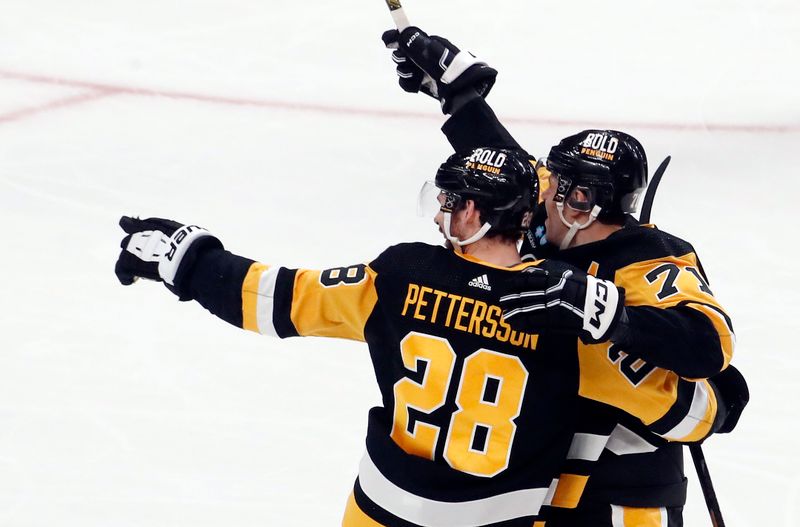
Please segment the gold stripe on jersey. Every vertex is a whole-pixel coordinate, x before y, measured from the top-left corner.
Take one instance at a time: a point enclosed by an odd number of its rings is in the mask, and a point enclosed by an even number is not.
[[[558,479],[558,483],[551,502],[552,507],[567,508],[575,508],[578,504],[588,481],[590,476],[573,474],[561,474]]]
[[[257,311],[259,292],[260,278],[263,272],[267,270],[268,266],[256,262],[251,265],[246,276],[242,286],[242,301],[243,329],[256,332],[259,332],[257,316]]]
[[[334,286],[323,286],[320,277],[323,271],[305,270],[297,270],[293,291],[291,310],[291,320],[300,336],[336,337],[364,341],[364,327],[378,300],[375,284],[377,273],[366,265],[364,279],[357,283],[342,282]]]
[[[352,492],[348,498],[346,507],[342,523],[342,527],[386,527],[375,521],[364,513],[357,504],[353,493]]]
[[[617,364],[611,361],[608,356],[612,344],[608,342],[589,345],[578,341],[579,367],[581,374],[579,392],[581,396],[617,407],[638,418],[648,425],[662,417],[677,399],[677,384],[680,378],[672,372],[658,368],[654,370],[636,386],[630,382],[620,371]]]
[[[535,521],[533,525],[533,527],[544,527],[546,526],[546,522],[542,521]]]
[[[613,527],[664,527],[668,521],[666,508],[640,508],[611,505],[612,509],[612,523]]]
[[[708,382],[704,380],[697,383],[691,407],[681,423],[673,430],[661,436],[670,441],[689,442],[698,441],[708,436],[711,431],[718,407],[715,392]]]
[[[609,360],[608,354],[612,344],[604,343],[589,345],[578,342],[580,377],[579,394],[584,397],[617,407],[641,419],[643,423],[650,425],[665,415],[678,400],[678,383],[692,381],[682,380],[673,372],[657,367],[636,385],[618,370],[618,364]],[[711,429],[717,409],[717,402],[713,391],[707,381],[699,381],[703,385],[705,397],[700,397],[700,392],[693,398],[692,405],[687,410],[678,435],[667,433],[662,436],[671,441],[695,441],[706,437]]]
[[[512,266],[504,266],[491,263],[471,255],[458,252],[453,252],[453,254],[465,260],[482,265],[482,266],[507,271],[519,271],[532,266],[536,266],[542,263],[545,260],[539,259],[530,261],[522,261]]]

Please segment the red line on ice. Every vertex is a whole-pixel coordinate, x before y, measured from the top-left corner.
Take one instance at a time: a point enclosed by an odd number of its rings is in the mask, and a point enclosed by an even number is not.
[[[4,114],[0,114],[0,123],[8,122],[25,118],[35,114],[41,113],[96,100],[102,98],[116,95],[116,92],[108,90],[102,91],[94,91],[53,100],[37,106],[27,107],[11,111]]]
[[[36,83],[85,88],[101,92],[101,96],[113,94],[124,94],[138,96],[156,97],[240,106],[247,106],[285,110],[347,115],[360,115],[383,118],[443,119],[439,114],[390,110],[284,101],[278,100],[242,98],[180,91],[152,89],[114,84],[89,82],[72,79],[4,70],[0,70],[0,77],[4,77]],[[675,131],[766,133],[800,133],[800,125],[792,124],[752,124],[718,123],[632,122],[612,122],[605,126],[616,128],[636,128]],[[544,126],[558,126],[578,128],[597,125],[597,121],[570,120],[518,117],[503,117],[504,122],[512,124]]]

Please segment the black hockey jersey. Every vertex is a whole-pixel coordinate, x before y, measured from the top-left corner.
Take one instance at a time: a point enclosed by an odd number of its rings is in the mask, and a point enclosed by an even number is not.
[[[404,244],[390,248],[371,263],[320,271],[266,268],[254,263],[242,285],[243,328],[278,336],[325,336],[367,341],[383,404],[369,412],[366,453],[360,464],[354,495],[359,508],[384,525],[450,526],[455,525],[530,525],[542,506],[555,500],[574,507],[586,481],[585,472],[560,476],[574,436],[574,422],[565,416],[576,416],[577,354],[547,352],[563,348],[563,343],[519,330],[503,320],[498,301],[512,273],[535,263],[526,263],[510,269],[491,266],[443,248],[422,244]],[[559,478],[562,482],[559,496],[553,495]],[[576,469],[587,468],[576,461]]]
[[[603,240],[557,252],[558,259],[576,266],[602,279],[612,280],[626,291],[625,301],[632,334],[625,345],[600,344],[588,345],[578,342],[580,362],[580,395],[592,400],[612,405],[638,417],[636,421],[621,415],[599,464],[594,467],[585,500],[638,507],[679,506],[685,502],[685,480],[683,472],[681,443],[702,440],[720,425],[716,393],[712,384],[705,379],[726,368],[732,357],[735,341],[731,320],[713,296],[693,247],[686,242],[650,225],[642,226],[631,217],[624,228]],[[666,404],[652,405],[654,397],[674,402],[672,408],[691,408],[689,413],[662,412]],[[698,378],[694,383],[679,382],[683,379]]]
[[[525,332],[504,321],[498,303],[512,274],[530,265],[548,266],[547,262],[524,263],[512,268],[496,267],[441,247],[417,243],[393,246],[371,263],[319,271],[270,267],[216,249],[200,257],[189,281],[193,297],[218,316],[244,329],[280,337],[325,335],[367,342],[383,404],[370,410],[366,446],[354,492],[358,507],[381,525],[442,527],[498,525],[531,527],[543,506],[576,507],[593,466],[617,423],[604,413],[605,404],[584,417],[578,405],[592,402],[576,397],[582,385],[575,337],[539,335]],[[677,389],[670,378],[668,386],[647,385],[654,395],[649,404],[629,409],[649,420],[652,413],[690,414],[692,407],[676,408],[687,401],[656,396]],[[677,378],[676,384],[693,384]]]

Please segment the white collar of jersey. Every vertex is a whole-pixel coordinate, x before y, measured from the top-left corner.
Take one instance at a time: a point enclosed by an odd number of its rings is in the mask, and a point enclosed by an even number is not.
[[[589,220],[582,224],[577,221],[569,223],[564,216],[563,212],[564,206],[564,202],[557,202],[556,205],[561,222],[570,229],[569,230],[563,239],[560,245],[560,250],[568,249],[578,231],[589,227],[596,219],[602,209],[599,205],[595,205],[592,209]]]

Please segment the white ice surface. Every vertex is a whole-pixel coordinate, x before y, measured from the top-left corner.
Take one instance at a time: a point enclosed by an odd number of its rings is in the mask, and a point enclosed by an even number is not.
[[[401,93],[379,35],[391,22],[382,1],[105,0],[3,0],[0,23],[0,510],[2,526],[337,526],[362,453],[367,409],[379,400],[366,351],[360,344],[320,339],[277,341],[235,330],[151,283],[123,289],[112,274],[120,233],[115,223],[121,214],[160,215],[202,224],[220,236],[231,250],[268,262],[319,268],[368,260],[393,242],[439,239],[431,223],[414,217],[415,192],[449,151],[437,128],[443,120],[431,99]],[[658,225],[695,243],[718,296],[732,314],[739,340],[736,361],[750,381],[753,399],[736,433],[707,442],[706,451],[728,526],[800,526],[800,478],[798,401],[798,201],[797,154],[800,147],[800,7],[795,0],[705,0],[590,2],[405,1],[411,20],[478,53],[502,72],[490,101],[530,152],[542,155],[558,138],[590,126],[625,128],[643,141],[654,167],[666,153],[674,156],[653,213]],[[709,525],[696,480],[692,475],[686,526]]]

